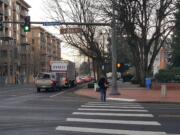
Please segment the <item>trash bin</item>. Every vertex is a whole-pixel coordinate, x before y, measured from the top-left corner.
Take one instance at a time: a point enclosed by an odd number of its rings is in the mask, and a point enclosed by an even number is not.
[[[151,90],[152,82],[151,78],[147,78],[145,79],[146,81],[146,87],[149,91],[150,88]]]

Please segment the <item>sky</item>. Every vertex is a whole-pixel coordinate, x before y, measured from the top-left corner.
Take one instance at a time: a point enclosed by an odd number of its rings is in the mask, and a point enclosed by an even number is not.
[[[48,21],[50,20],[46,20],[46,19],[43,7],[43,0],[24,0],[32,7],[29,10],[29,14],[31,17],[31,21]],[[61,46],[62,52],[61,50],[62,56],[62,58],[70,60],[74,62],[80,62],[77,64],[80,64],[82,60],[77,58],[80,56],[77,56],[76,52],[78,52],[71,49],[68,48],[70,47],[65,47],[67,46],[63,43],[62,43],[63,45]],[[54,29],[52,28],[54,27],[44,27],[46,30],[50,32],[56,36],[59,36],[59,31],[58,31]]]
[[[43,6],[42,2],[43,4],[42,0],[35,0],[37,1],[33,0],[25,0],[31,7],[29,10],[29,15],[31,16],[31,20],[34,21],[42,21],[43,19],[44,14],[42,10]]]

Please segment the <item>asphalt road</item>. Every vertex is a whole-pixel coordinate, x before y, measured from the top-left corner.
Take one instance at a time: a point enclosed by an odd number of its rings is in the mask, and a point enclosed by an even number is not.
[[[28,86],[4,87],[0,87],[0,135],[91,135],[103,134],[116,135],[171,135],[180,135],[180,104],[171,104],[139,103],[131,102],[133,103],[125,102],[109,101],[105,103],[98,102],[98,100],[92,99],[85,97],[81,97],[72,93],[76,89],[67,89],[63,91],[57,92],[45,92],[37,93],[35,88],[31,86],[27,85]]]

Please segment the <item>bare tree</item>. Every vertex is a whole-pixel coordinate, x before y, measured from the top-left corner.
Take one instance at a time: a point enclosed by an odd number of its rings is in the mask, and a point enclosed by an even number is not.
[[[114,0],[115,4],[116,18],[117,28],[126,39],[131,50],[133,54],[133,60],[136,67],[137,77],[142,87],[145,85],[145,78],[151,73],[154,61],[160,49],[165,43],[166,40],[171,33],[174,28],[174,14],[176,11],[176,6],[177,0]],[[102,5],[102,9],[110,19],[112,15],[111,8],[112,10],[112,0],[101,0],[104,1]],[[106,6],[103,6],[104,2]]]
[[[96,11],[94,0],[49,0],[46,4],[46,9],[48,8],[49,13],[47,14],[51,15],[52,19],[59,21],[63,21],[67,22],[69,21],[73,22],[88,23],[93,23],[97,21],[98,21],[99,17],[97,15],[95,9]],[[82,29],[82,33],[64,34],[63,36],[67,44],[74,47],[80,51],[83,54],[87,56],[93,60],[94,66],[98,73],[98,76],[102,71],[101,66],[104,65],[105,59],[104,61],[103,53],[104,49],[103,51],[104,46],[102,44],[98,44],[97,40],[96,39],[98,29],[97,26],[87,25],[83,25],[85,26],[79,25],[81,26],[75,26]],[[68,27],[73,27],[71,26],[65,26]]]

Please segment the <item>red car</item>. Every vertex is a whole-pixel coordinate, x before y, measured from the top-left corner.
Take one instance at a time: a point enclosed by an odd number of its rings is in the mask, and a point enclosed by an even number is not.
[[[79,77],[76,77],[76,82],[77,84],[81,84],[84,83],[84,80]]]

